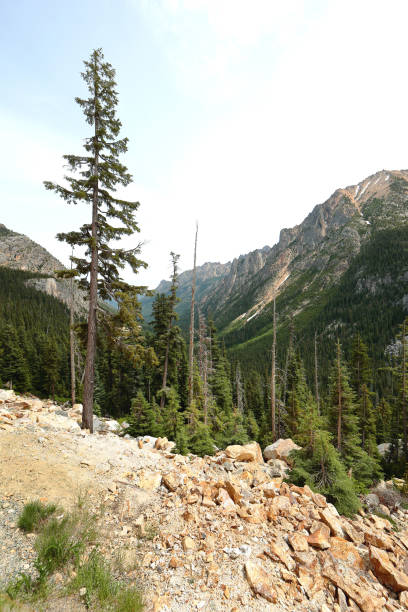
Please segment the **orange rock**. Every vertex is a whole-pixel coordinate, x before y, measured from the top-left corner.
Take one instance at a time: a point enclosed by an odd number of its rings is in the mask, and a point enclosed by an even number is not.
[[[159,472],[155,472],[143,469],[138,473],[139,479],[139,487],[143,489],[152,491],[158,489],[160,485],[162,480],[162,476]]]
[[[288,538],[289,543],[293,549],[293,550],[297,551],[304,552],[308,551],[309,548],[307,538],[304,534],[298,532],[291,535]]]
[[[284,541],[279,542],[271,542],[269,550],[265,550],[265,553],[272,558],[276,558],[280,560],[286,567],[289,571],[293,571],[295,569],[296,565],[293,559],[290,554],[289,548]]]
[[[408,591],[408,575],[395,568],[391,562],[388,555],[385,551],[374,546],[370,546],[369,549],[370,562],[373,572],[381,583],[392,588],[395,592]]]
[[[317,529],[307,538],[308,544],[314,547],[318,548],[322,550],[330,548],[329,536],[330,532],[328,527],[324,528],[323,526]]]
[[[326,524],[330,529],[331,534],[340,538],[344,538],[344,533],[339,519],[331,512],[329,508],[325,508],[319,512],[322,522]]]
[[[182,560],[175,557],[173,557],[170,559],[169,566],[172,568],[177,568],[183,566],[183,562]]]
[[[363,543],[364,539],[364,535],[361,531],[357,530],[353,524],[343,518],[342,522],[342,526],[344,531],[347,536],[354,544],[359,545]]]
[[[364,563],[354,544],[342,538],[338,537],[330,537],[330,552],[335,558],[343,561],[347,561],[351,566],[357,569],[364,569]]]
[[[224,452],[225,452],[226,456],[236,461],[264,463],[261,448],[257,442],[252,442],[245,445],[231,445],[226,448]]]
[[[188,536],[184,536],[182,539],[182,547],[185,553],[186,552],[195,551],[197,548],[197,544],[192,538]]]
[[[233,501],[229,495],[226,489],[222,488],[220,488],[216,500],[219,505],[222,509],[228,513],[235,513],[237,509]]]
[[[177,489],[180,485],[180,479],[176,474],[172,473],[169,473],[162,476],[162,482],[166,487],[169,491],[173,492],[177,490]]]
[[[272,603],[276,603],[277,599],[277,594],[274,588],[272,587],[270,578],[268,574],[261,565],[252,561],[247,561],[245,565],[245,570],[247,579],[254,593],[259,595]]]
[[[266,512],[262,504],[252,504],[247,510],[247,514],[244,518],[247,522],[255,524],[261,523],[265,522],[267,517]]]
[[[312,493],[312,497],[313,501],[318,507],[323,508],[327,507],[327,504],[326,499],[323,495],[316,493]]]
[[[367,545],[372,545],[373,547],[385,550],[393,550],[393,542],[391,538],[385,534],[378,531],[377,532],[371,531],[364,529],[364,540]]]
[[[225,481],[224,485],[230,497],[231,497],[235,504],[239,504],[240,503],[242,499],[242,495],[240,487],[230,481]]]
[[[286,516],[289,513],[291,505],[288,497],[281,495],[273,498],[270,505],[270,510],[276,515]]]
[[[359,607],[362,612],[383,612],[386,599],[377,597],[376,593],[365,587],[361,588],[361,583],[357,574],[351,569],[347,568],[346,571],[338,565],[328,562],[322,569],[322,576],[329,579],[333,584],[344,592],[350,598],[349,601],[353,600]]]

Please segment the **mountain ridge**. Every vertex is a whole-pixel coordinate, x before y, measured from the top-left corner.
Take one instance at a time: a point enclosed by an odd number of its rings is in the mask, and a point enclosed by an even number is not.
[[[68,279],[59,279],[55,276],[57,271],[66,269],[66,267],[46,249],[25,235],[8,229],[4,224],[0,224],[0,267],[4,267],[33,273],[33,278],[27,279],[26,284],[59,300],[69,307],[71,302],[71,285]],[[74,310],[76,314],[83,314],[86,307],[83,293],[77,288],[74,288]]]
[[[309,318],[317,324],[316,316],[311,312],[323,309],[365,244],[370,245],[379,232],[407,227],[408,221],[408,170],[380,170],[354,185],[336,189],[328,199],[314,207],[301,223],[291,228],[283,228],[280,233],[279,241],[271,247],[265,247],[234,259],[230,264],[224,264],[223,274],[217,278],[207,278],[205,287],[200,282],[201,267],[197,267],[197,283],[196,302],[200,311],[213,317],[227,347],[234,351],[239,348],[240,358],[249,341],[256,346],[258,335],[270,336],[272,327],[272,301],[276,298],[279,317],[278,326],[288,328],[290,319],[300,320]],[[192,270],[181,273],[180,279],[189,279],[190,285],[184,282],[179,309],[181,326],[187,331]],[[401,296],[397,299],[408,305],[408,297]],[[161,282],[158,289],[163,290],[167,286]],[[358,286],[363,287],[365,281],[360,279]],[[212,270],[210,262],[207,266],[208,271]],[[376,256],[370,250],[370,257]],[[257,256],[263,250],[262,257]]]

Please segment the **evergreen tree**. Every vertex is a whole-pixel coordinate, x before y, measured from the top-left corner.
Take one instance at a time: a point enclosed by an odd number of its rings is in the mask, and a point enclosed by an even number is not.
[[[291,453],[291,458],[294,462],[294,466],[289,475],[289,481],[301,486],[308,485],[311,489],[319,492],[326,496],[328,500],[335,505],[339,513],[350,516],[356,513],[361,506],[354,486],[353,479],[349,478],[337,452],[331,443],[330,434],[324,430],[317,430],[312,438],[312,442],[300,450]],[[316,414],[309,418],[316,418]]]
[[[176,442],[176,453],[185,454],[189,451],[188,444],[188,436],[185,421],[184,414],[182,413],[177,392],[173,387],[168,387],[160,393],[166,393],[166,408],[162,411],[163,427],[163,433],[167,438]]]
[[[29,390],[31,383],[28,365],[20,345],[16,330],[11,324],[5,324],[0,330],[0,379],[4,384],[9,383],[16,390],[22,392]]]
[[[391,405],[386,399],[382,398],[379,403],[377,407],[377,426],[376,428],[378,436],[378,442],[380,443],[389,442],[391,438],[392,408]]]
[[[133,436],[149,436],[158,437],[163,435],[162,417],[161,416],[160,409],[156,402],[149,403],[144,397],[142,392],[139,391],[136,397],[132,399],[130,412],[128,433]]]
[[[252,411],[249,411],[246,417],[245,421],[245,425],[247,433],[250,439],[253,440],[258,441],[259,439],[260,432],[260,428],[256,420]]]
[[[57,386],[59,381],[59,356],[55,339],[47,338],[43,346],[42,360],[41,367],[43,378],[43,385],[46,395],[50,397],[54,400]]]
[[[369,456],[378,458],[377,444],[376,439],[377,429],[377,425],[372,398],[372,393],[368,390],[367,385],[363,383],[360,390],[360,397],[358,403],[358,410],[362,443],[362,448],[367,452]]]
[[[338,341],[336,358],[330,377],[330,402],[329,411],[331,430],[335,437],[337,449],[346,468],[362,492],[366,490],[370,485],[381,477],[381,472],[377,458],[368,455],[361,447],[361,439],[359,433],[358,418],[354,393],[350,385],[348,371],[342,357],[340,344]]]
[[[298,425],[302,417],[302,411],[308,399],[309,392],[307,387],[304,366],[299,356],[293,350],[289,357],[287,376],[287,387],[285,401],[286,415],[285,420],[286,432],[289,437],[295,438],[298,431]]]
[[[93,431],[93,411],[94,377],[97,333],[97,306],[98,296],[103,299],[115,299],[117,293],[126,291],[136,294],[140,292],[140,288],[133,287],[121,280],[120,271],[127,263],[136,272],[144,263],[137,258],[139,246],[129,250],[111,247],[109,243],[139,230],[134,215],[139,203],[122,200],[115,196],[116,186],[127,186],[133,179],[119,159],[119,155],[127,150],[127,138],[118,139],[121,123],[116,114],[118,99],[115,80],[115,70],[105,61],[101,48],[92,52],[89,61],[85,61],[85,70],[82,74],[89,91],[89,99],[75,98],[84,113],[87,123],[93,127],[93,134],[84,141],[85,155],[64,155],[73,175],[65,177],[70,188],[46,181],[45,188],[54,191],[69,203],[87,202],[92,208],[91,223],[85,224],[77,231],[57,234],[58,239],[86,250],[84,257],[71,257],[75,275],[80,278],[79,285],[89,291],[89,302],[87,344],[83,398],[83,409],[82,426]],[[115,227],[115,221],[122,224]]]
[[[369,388],[372,381],[372,371],[370,359],[368,355],[368,350],[359,333],[357,334],[352,343],[351,366],[351,384],[358,398],[361,396],[361,389],[364,384]]]

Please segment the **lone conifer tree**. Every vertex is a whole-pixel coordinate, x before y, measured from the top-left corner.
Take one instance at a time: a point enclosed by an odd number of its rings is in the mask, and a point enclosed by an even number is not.
[[[126,167],[119,161],[119,155],[127,150],[127,138],[118,138],[122,123],[116,116],[116,108],[118,101],[115,78],[115,69],[105,61],[101,48],[92,52],[89,61],[84,61],[85,71],[81,74],[89,89],[89,99],[75,98],[85,115],[86,122],[93,127],[93,134],[84,140],[85,155],[64,155],[72,174],[65,177],[69,187],[44,181],[46,189],[54,191],[69,203],[87,202],[92,207],[91,223],[85,224],[77,231],[57,234],[57,238],[73,246],[85,248],[84,257],[71,257],[74,267],[73,274],[79,277],[79,286],[89,291],[88,332],[84,382],[82,427],[93,431],[93,406],[97,319],[97,304],[98,296],[102,299],[112,299],[120,292],[141,293],[141,288],[130,286],[121,279],[119,271],[128,263],[134,272],[146,264],[135,257],[140,251],[140,245],[130,250],[109,247],[109,243],[140,230],[133,216],[140,203],[125,201],[114,196],[118,185],[126,186],[133,180]],[[65,276],[70,276],[71,272],[67,271]],[[121,225],[116,227],[118,221]]]

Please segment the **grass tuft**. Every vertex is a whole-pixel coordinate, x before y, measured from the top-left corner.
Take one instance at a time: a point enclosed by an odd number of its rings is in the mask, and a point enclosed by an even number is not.
[[[84,551],[86,547],[96,539],[95,521],[93,516],[89,513],[86,507],[78,507],[75,511],[67,515],[60,519],[56,518],[50,519],[44,526],[35,544],[38,557],[38,561],[46,570],[49,574],[69,563],[78,564],[81,555]]]
[[[76,592],[85,587],[84,602],[88,608],[95,609],[108,609],[117,612],[141,612],[144,607],[142,597],[139,590],[134,587],[126,587],[114,578],[110,565],[95,548],[90,554],[88,560],[79,567],[76,576],[71,582],[68,587],[68,593]]]
[[[96,599],[101,604],[105,604],[114,598],[118,591],[118,584],[112,576],[109,565],[99,552],[94,549],[90,554],[88,560],[78,568],[77,575],[72,581],[69,586],[69,592],[79,591],[82,587],[86,589],[85,599],[88,606]]]
[[[144,605],[142,597],[140,592],[137,588],[133,587],[128,588],[120,591],[120,592],[116,599],[114,608],[115,612],[140,612],[144,609]]]
[[[57,509],[56,504],[51,504],[45,505],[39,501],[32,501],[25,505],[19,518],[17,524],[20,529],[27,533],[38,532],[42,527],[49,517],[53,515]]]

